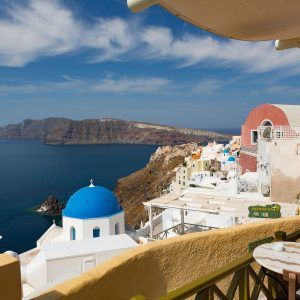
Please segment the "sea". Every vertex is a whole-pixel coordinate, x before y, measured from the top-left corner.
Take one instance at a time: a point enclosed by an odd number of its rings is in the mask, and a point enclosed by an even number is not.
[[[140,145],[122,145],[118,144],[100,145],[47,145],[35,140],[0,140],[0,236],[0,252],[10,250],[21,253],[35,247],[37,239],[53,224],[53,218],[44,216],[35,212],[35,208],[41,204],[49,195],[53,195],[63,202],[67,201],[71,195],[79,189],[90,184],[90,179],[93,179],[95,184],[114,190],[118,179],[128,175],[146,165],[152,153],[156,150],[156,146]]]

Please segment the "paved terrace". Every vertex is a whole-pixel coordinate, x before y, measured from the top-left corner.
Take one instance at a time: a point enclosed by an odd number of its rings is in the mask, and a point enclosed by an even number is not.
[[[184,210],[204,212],[213,214],[228,213],[235,217],[248,219],[248,207],[258,205],[279,204],[281,208],[282,217],[287,216],[296,215],[298,210],[298,204],[272,202],[268,197],[263,197],[258,193],[242,193],[234,195],[224,195],[223,190],[214,190],[214,191],[202,189],[188,189],[187,192],[181,195],[168,194],[144,203],[145,207],[156,207],[165,209],[170,208],[175,208]]]

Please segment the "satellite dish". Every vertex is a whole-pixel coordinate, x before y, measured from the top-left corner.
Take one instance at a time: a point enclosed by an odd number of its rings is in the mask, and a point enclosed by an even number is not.
[[[272,137],[272,128],[268,126],[268,127],[265,128],[262,134],[263,138],[266,139],[271,139]]]

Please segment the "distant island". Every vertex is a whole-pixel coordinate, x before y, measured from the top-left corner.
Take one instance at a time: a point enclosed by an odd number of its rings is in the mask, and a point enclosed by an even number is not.
[[[46,144],[61,145],[84,144],[133,144],[156,145],[175,145],[192,142],[196,142],[200,143],[212,141],[222,141],[230,139],[230,135],[204,130],[200,130],[140,122],[109,118],[93,119],[87,119],[79,121],[65,118],[45,118],[47,119],[37,120],[27,119],[18,124],[11,124],[4,127],[0,127],[0,139],[35,139],[40,140]]]

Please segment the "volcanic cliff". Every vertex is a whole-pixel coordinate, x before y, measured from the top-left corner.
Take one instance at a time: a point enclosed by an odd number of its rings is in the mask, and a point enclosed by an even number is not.
[[[38,139],[47,144],[105,144],[109,143],[128,144],[170,145],[181,144],[191,142],[203,142],[215,140],[218,141],[227,140],[231,137],[227,135],[205,130],[198,130],[138,122],[104,118],[105,119],[88,119],[79,121],[63,118],[46,118],[48,119],[38,120],[27,119],[18,124],[11,124],[4,127],[0,128],[0,139]]]
[[[126,177],[119,179],[116,186],[115,193],[125,211],[126,223],[136,227],[139,226],[141,221],[145,221],[147,219],[147,215],[144,209],[143,202],[147,201],[160,196],[161,194],[170,184],[175,175],[175,171],[178,166],[184,162],[184,157],[189,155],[199,147],[196,143],[189,143],[180,145],[159,147],[151,157],[148,164],[144,168],[133,173]]]

